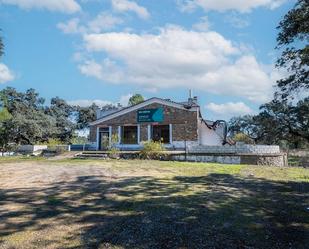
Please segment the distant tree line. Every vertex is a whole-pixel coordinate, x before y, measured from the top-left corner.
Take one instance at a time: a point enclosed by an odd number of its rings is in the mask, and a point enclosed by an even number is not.
[[[282,50],[282,53],[277,62],[276,66],[287,70],[288,76],[282,79],[277,82],[277,89],[272,101],[261,106],[259,115],[248,115],[240,117],[235,117],[230,120],[230,134],[237,141],[268,144],[280,144],[284,147],[289,148],[309,148],[309,52],[309,0],[298,0],[294,7],[285,16],[278,26],[279,33],[277,39],[277,49]]]
[[[3,151],[9,149],[10,144],[27,144],[48,143],[50,140],[68,144],[78,140],[75,131],[87,128],[90,122],[96,120],[96,112],[99,107],[94,104],[87,107],[83,107],[70,105],[64,100],[58,97],[52,98],[49,105],[45,105],[45,100],[33,89],[29,89],[25,92],[20,92],[10,86],[0,91],[0,149]],[[116,107],[113,105],[105,105],[99,109],[107,110]]]

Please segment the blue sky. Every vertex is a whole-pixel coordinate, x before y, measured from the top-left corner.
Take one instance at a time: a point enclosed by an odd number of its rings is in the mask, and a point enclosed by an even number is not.
[[[294,4],[294,0],[134,0],[0,0],[0,24],[5,45],[5,54],[0,61],[0,89],[10,86],[22,91],[33,87],[48,101],[51,97],[58,96],[74,103],[85,105],[94,101],[99,104],[120,102],[124,105],[131,94],[140,93],[147,97],[156,96],[180,101],[187,98],[189,88],[197,95],[205,117],[209,119],[229,119],[231,116],[257,112],[259,105],[271,99],[275,82],[284,72],[278,72],[273,66],[278,53],[275,49],[277,32],[276,27],[283,16]]]

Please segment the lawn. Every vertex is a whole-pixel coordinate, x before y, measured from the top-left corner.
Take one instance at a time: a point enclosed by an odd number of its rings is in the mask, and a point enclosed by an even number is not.
[[[73,160],[75,159],[54,161],[43,159],[0,159],[0,248],[177,248],[299,248],[308,248],[309,242],[309,168],[285,168],[238,165],[228,165],[131,160],[125,161]]]

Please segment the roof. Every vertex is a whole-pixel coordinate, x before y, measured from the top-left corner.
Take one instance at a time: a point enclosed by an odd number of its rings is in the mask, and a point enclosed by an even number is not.
[[[130,112],[133,111],[137,110],[151,104],[156,103],[157,103],[185,110],[194,111],[199,107],[195,102],[189,103],[189,101],[185,102],[175,102],[169,99],[165,99],[154,97],[153,97],[135,105],[126,107],[115,112],[106,115],[93,122],[90,123],[90,125],[96,125],[102,122],[112,119]]]

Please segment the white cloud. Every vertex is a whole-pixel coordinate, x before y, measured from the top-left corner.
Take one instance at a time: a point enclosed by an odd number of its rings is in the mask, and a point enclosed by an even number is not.
[[[81,107],[86,107],[91,106],[94,102],[97,106],[101,107],[107,105],[112,105],[110,104],[117,105],[118,103],[121,104],[123,106],[127,106],[128,104],[129,98],[133,96],[132,95],[130,92],[129,94],[120,96],[119,101],[115,102],[107,100],[96,99],[90,100],[92,99],[83,99],[67,101],[69,105],[77,105]]]
[[[242,50],[242,45],[237,46],[216,32],[205,32],[189,31],[175,26],[163,28],[159,34],[143,34],[117,33],[91,34],[83,36],[88,53],[100,52],[106,58],[102,61],[88,60],[79,65],[80,71],[87,76],[93,76],[103,81],[118,84],[124,83],[141,85],[145,89],[182,88],[192,88],[215,94],[243,97],[255,102],[261,103],[266,101],[273,95],[274,73],[271,68],[258,63],[255,57],[250,52]]]
[[[190,12],[194,10],[195,8],[200,7],[206,11],[215,10],[213,11],[218,11],[222,12],[230,10],[235,10],[241,12],[249,12],[253,9],[260,7],[265,7],[270,9],[274,9],[278,7],[288,0],[177,0],[178,5],[181,11],[186,11]]]
[[[85,31],[85,27],[81,26],[80,25],[80,20],[78,18],[75,18],[71,19],[65,23],[58,23],[57,26],[63,33],[68,34],[84,33]]]
[[[99,14],[93,19],[87,22],[83,22],[86,24],[81,25],[81,20],[78,18],[73,18],[65,22],[58,23],[57,26],[63,33],[68,34],[76,34],[95,33],[99,33],[103,31],[111,30],[117,25],[123,23],[123,20],[120,18],[105,12],[102,12]]]
[[[92,100],[86,99],[81,99],[79,100],[75,100],[67,101],[68,104],[73,105],[74,105],[82,107],[86,107],[91,106],[94,102],[97,106],[101,107],[106,105],[113,104],[113,102],[104,100],[96,99]]]
[[[85,61],[85,63],[84,64],[79,66],[80,71],[87,76],[93,76],[99,79],[103,79],[102,66],[94,61]]]
[[[56,11],[71,14],[80,11],[81,9],[80,5],[74,0],[0,0],[0,4],[4,4],[15,5],[23,9],[34,9],[32,8],[41,9],[46,9],[52,11]]]
[[[206,109],[212,112],[218,116],[216,117],[230,118],[234,116],[239,116],[249,114],[253,114],[254,112],[251,108],[244,103],[242,102],[229,102],[221,104],[211,103],[210,103],[205,106]]]
[[[127,0],[111,0],[112,5],[113,9],[120,12],[124,12],[131,11],[136,13],[140,18],[145,19],[147,19],[151,16],[146,8],[139,5],[136,2]]]
[[[193,27],[193,29],[200,31],[208,31],[211,25],[207,16],[204,16],[204,18],[203,16],[199,22],[194,24]]]
[[[121,96],[119,102],[122,106],[127,106],[130,98],[134,95],[130,93],[129,94]]]
[[[0,84],[2,83],[6,83],[10,81],[14,80],[15,76],[14,75],[6,65],[2,63],[0,63]]]
[[[234,14],[227,15],[224,19],[225,22],[230,24],[232,26],[239,29],[244,28],[249,26],[250,24],[249,20],[246,17],[242,16],[237,15],[239,14],[232,13]]]
[[[110,30],[116,26],[117,25],[123,23],[123,21],[121,18],[117,17],[114,16],[105,12],[102,12],[94,19],[88,23],[89,30],[92,32],[99,33],[102,31]]]

